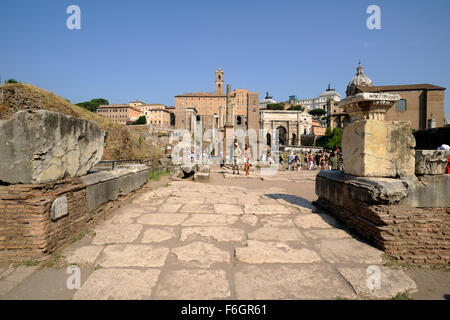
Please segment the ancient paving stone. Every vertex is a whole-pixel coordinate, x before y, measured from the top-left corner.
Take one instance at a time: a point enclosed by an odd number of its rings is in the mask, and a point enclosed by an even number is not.
[[[76,264],[80,265],[87,264],[94,264],[95,261],[100,254],[103,249],[103,246],[83,246],[69,253],[68,256],[64,259],[70,264]]]
[[[264,300],[287,299],[335,299],[336,297],[349,298],[355,298],[355,294],[351,288],[339,275],[339,274],[328,265],[324,264],[307,264],[299,266],[272,266],[268,265],[262,266],[246,266],[240,267],[234,275],[234,283],[237,299],[242,300]]]
[[[190,227],[182,228],[181,233],[181,241],[185,241],[189,239],[199,237],[206,238],[210,238],[220,242],[233,241],[241,241],[245,240],[245,233],[242,229],[228,227],[222,226],[224,227]]]
[[[247,247],[237,248],[235,250],[237,260],[251,264],[274,263],[311,263],[321,261],[320,257],[313,251],[305,248],[298,249],[291,247],[284,243],[280,242],[265,242],[253,240],[247,240]]]
[[[145,231],[143,237],[141,241],[141,243],[162,242],[169,240],[175,237],[175,234],[172,228],[150,228]]]
[[[99,260],[98,264],[103,267],[162,267],[169,252],[169,249],[160,247],[155,247],[147,245],[112,245],[105,248]]]
[[[290,228],[268,227],[264,227],[256,230],[248,234],[248,239],[255,240],[290,241],[299,241],[305,239],[297,228]]]
[[[240,205],[226,204],[215,204],[214,207],[216,213],[220,214],[235,215],[239,215],[243,214],[243,211],[241,206]]]
[[[166,203],[169,204],[203,204],[205,201],[205,199],[196,195],[198,196],[194,198],[182,197],[171,197],[167,199]]]
[[[192,300],[203,300],[222,299],[229,298],[231,295],[229,283],[224,270],[191,269],[189,270],[180,270],[168,272],[164,279],[159,284],[155,291],[155,299]]]
[[[194,264],[200,266],[208,267],[215,263],[229,263],[230,259],[230,255],[229,253],[218,248],[212,244],[201,242],[194,242],[185,246],[172,249],[172,253],[176,255],[178,260],[182,262],[189,262]]]
[[[306,237],[314,240],[327,239],[334,239],[351,238],[350,234],[344,230],[340,229],[328,229],[314,230],[310,229],[312,230],[307,230],[303,231],[303,233]]]
[[[284,216],[269,216],[261,219],[261,223],[265,226],[270,227],[295,227],[295,225],[292,220],[291,218]]]
[[[149,299],[151,296],[153,288],[156,284],[160,271],[156,269],[150,269],[143,271],[128,269],[104,269],[102,268],[92,273],[79,290],[75,293],[74,298],[76,300],[107,300],[111,299],[120,300],[126,300]]]
[[[178,210],[181,206],[181,204],[164,204],[159,208],[158,213],[174,213],[178,211]]]
[[[182,226],[211,226],[228,225],[233,224],[238,221],[239,217],[235,216],[228,215],[210,214],[201,214],[197,215],[193,215],[182,224]]]
[[[340,239],[324,240],[315,242],[315,245],[324,259],[331,263],[353,263],[380,264],[382,261],[382,251],[379,250],[355,239],[351,238],[352,239]]]
[[[242,222],[248,225],[255,226],[257,225],[258,221],[258,217],[257,217],[253,215],[244,215],[240,218]]]
[[[364,298],[389,299],[397,295],[398,293],[409,292],[416,290],[416,283],[401,270],[391,269],[383,266],[379,266],[379,270],[374,269],[378,266],[371,266],[368,270],[368,266],[362,267],[344,267],[338,268],[339,271],[351,285],[358,295],[364,297]],[[379,282],[373,279],[379,274],[380,275]]]
[[[245,196],[239,197],[239,204],[244,205],[257,204],[261,204],[259,200],[260,196],[246,195]]]
[[[210,214],[214,213],[214,209],[210,205],[192,204],[185,204],[185,205],[181,207],[180,212],[183,213],[202,214],[208,213]]]
[[[212,204],[238,204],[238,198],[233,196],[221,196],[214,194],[213,196],[209,196],[206,198],[206,202]]]
[[[114,243],[130,243],[137,239],[141,231],[142,226],[138,224],[105,224],[98,227],[95,231],[96,234],[91,244],[98,245]]]
[[[107,224],[109,223],[114,224],[128,224],[135,223],[135,219],[143,214],[144,213],[116,213],[116,214],[104,222]]]
[[[16,282],[0,280],[0,296],[2,296],[6,294],[16,286],[19,284]]]
[[[15,282],[21,282],[31,275],[38,269],[39,269],[39,266],[28,266],[30,267],[24,266],[20,266],[16,268],[12,268],[13,270],[10,274],[8,271],[7,275],[3,276],[2,280],[6,281]]]
[[[188,217],[188,215],[186,214],[145,214],[147,215],[140,216],[137,220],[138,223],[148,225],[174,226],[179,225],[185,221]]]
[[[305,215],[301,214],[294,218],[294,223],[299,227],[303,229],[314,228],[331,228],[335,227],[340,225],[339,224],[335,218],[329,215],[325,214],[311,214]]]
[[[244,210],[246,214],[265,215],[277,215],[290,214],[289,210],[285,207],[281,205],[277,204],[273,205],[274,204],[265,204],[261,205],[245,205],[245,206]]]

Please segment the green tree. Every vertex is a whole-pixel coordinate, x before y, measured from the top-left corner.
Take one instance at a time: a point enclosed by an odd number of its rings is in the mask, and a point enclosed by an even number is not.
[[[147,121],[145,116],[141,116],[133,123],[136,125],[143,125],[147,124]]]
[[[280,103],[277,103],[273,104],[268,104],[266,108],[268,109],[266,110],[284,110],[284,104]]]
[[[315,108],[317,109],[310,110],[309,113],[310,114],[314,117],[319,118],[322,116],[326,115],[327,112],[324,110],[320,108]]]
[[[342,129],[338,128],[330,129],[332,128],[328,127],[325,132],[325,136],[321,137],[316,140],[316,146],[320,146],[325,148],[327,149],[336,150],[336,144],[340,150],[342,147]]]
[[[305,110],[303,106],[301,105],[296,105],[292,106],[286,110],[304,111]]]
[[[9,79],[6,81],[5,82],[9,84],[13,84],[18,83],[20,82],[12,78],[10,79]]]
[[[102,105],[109,105],[109,104],[108,100],[99,98],[101,99],[93,99],[90,101],[82,102],[75,104],[86,109],[92,112],[96,112],[98,107]]]

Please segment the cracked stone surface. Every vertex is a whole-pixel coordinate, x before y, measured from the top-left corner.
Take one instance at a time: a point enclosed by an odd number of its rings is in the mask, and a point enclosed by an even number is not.
[[[384,267],[381,251],[355,238],[331,216],[317,209],[307,200],[288,193],[285,189],[277,187],[257,188],[206,184],[189,181],[172,181],[168,187],[137,193],[131,201],[122,205],[93,228],[94,237],[87,237],[66,247],[62,252],[63,262],[67,264],[75,263],[89,269],[89,273],[83,273],[81,289],[69,293],[72,299],[298,299],[334,299],[338,297],[353,299],[371,299],[390,298],[398,293],[415,289],[415,283],[403,272]],[[2,265],[0,269],[0,297],[7,298],[19,290],[20,285],[41,272],[40,267],[7,267]],[[365,284],[369,275],[365,270],[372,265],[381,267],[381,288],[370,291]],[[63,275],[60,286],[65,290],[67,275]]]

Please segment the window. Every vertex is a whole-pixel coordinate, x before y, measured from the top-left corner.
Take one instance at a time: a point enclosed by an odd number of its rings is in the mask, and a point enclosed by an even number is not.
[[[406,100],[404,99],[399,100],[396,104],[396,111],[406,111]]]

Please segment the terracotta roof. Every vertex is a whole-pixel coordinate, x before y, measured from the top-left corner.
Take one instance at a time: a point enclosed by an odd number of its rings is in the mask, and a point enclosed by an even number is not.
[[[225,94],[221,95],[215,94],[217,93],[209,92],[197,92],[195,93],[189,93],[177,95],[174,97],[226,97],[226,95]]]
[[[401,91],[422,90],[446,90],[446,88],[430,84],[414,84],[410,85],[399,85],[381,86],[363,87],[357,86],[358,90],[364,92],[374,92],[395,91]]]

